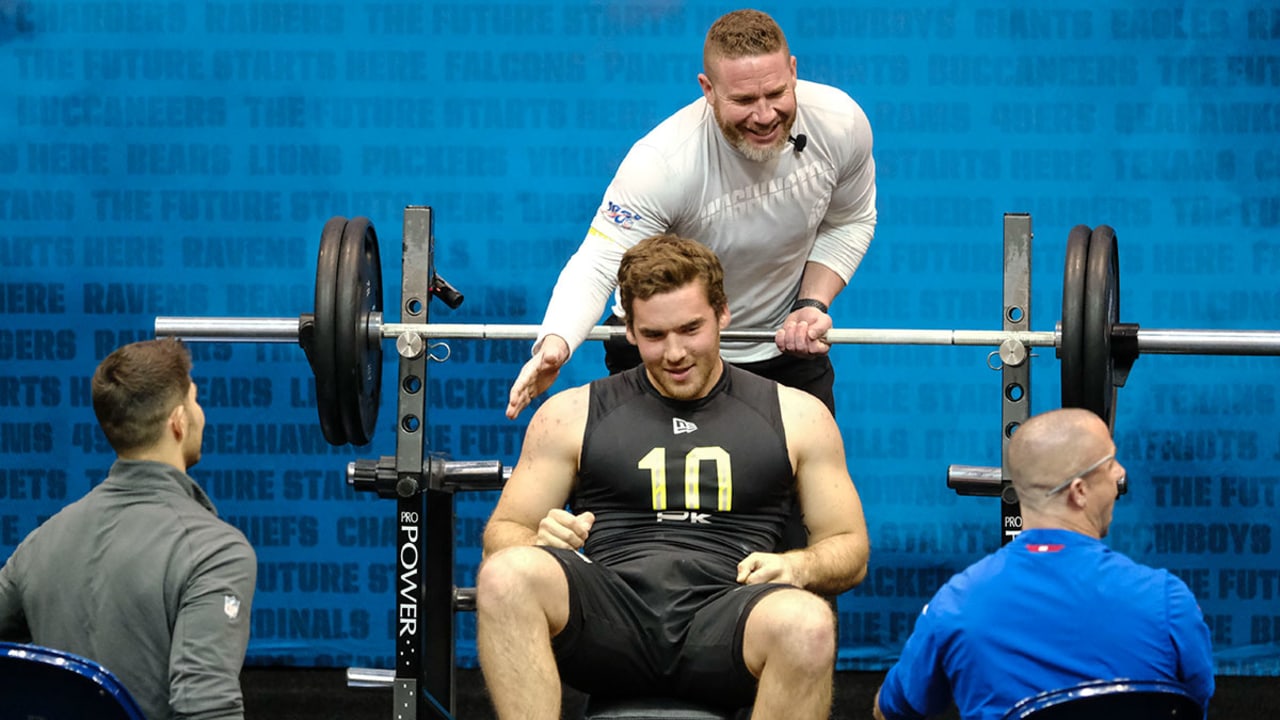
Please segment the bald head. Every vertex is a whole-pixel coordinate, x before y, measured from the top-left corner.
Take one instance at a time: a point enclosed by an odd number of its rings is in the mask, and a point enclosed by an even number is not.
[[[1053,499],[1044,496],[1068,478],[1083,472],[1103,458],[1115,452],[1108,426],[1095,414],[1083,409],[1067,408],[1047,412],[1033,417],[1016,430],[1007,448],[1008,469],[1023,509],[1041,512]]]

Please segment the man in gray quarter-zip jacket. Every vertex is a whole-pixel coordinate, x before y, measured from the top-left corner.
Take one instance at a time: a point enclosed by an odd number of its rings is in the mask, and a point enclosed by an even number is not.
[[[0,570],[0,639],[31,642],[80,655],[101,663],[122,681],[150,720],[172,718],[241,719],[244,715],[239,676],[250,633],[249,615],[256,579],[256,555],[241,531],[219,519],[209,498],[185,471],[199,460],[205,420],[190,373],[192,363],[185,347],[177,340],[151,340],[123,346],[104,359],[93,376],[92,399],[101,429],[118,456],[106,479],[82,498],[63,509],[27,536]]]

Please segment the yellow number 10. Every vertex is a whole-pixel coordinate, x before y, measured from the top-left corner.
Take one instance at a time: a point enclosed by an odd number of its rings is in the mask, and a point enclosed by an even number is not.
[[[700,473],[702,461],[715,463],[717,489],[717,511],[726,512],[731,510],[732,500],[732,474],[729,453],[720,447],[695,447],[685,457],[685,475],[684,490],[686,511],[700,509]],[[666,468],[666,448],[655,447],[637,463],[640,469],[649,471],[651,479],[653,510],[666,510],[668,506]]]

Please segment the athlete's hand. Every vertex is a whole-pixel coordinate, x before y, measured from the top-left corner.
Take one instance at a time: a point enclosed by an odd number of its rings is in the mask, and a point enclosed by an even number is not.
[[[737,583],[749,585],[767,583],[784,583],[801,586],[794,572],[791,563],[784,554],[754,552],[750,554],[738,564]]]
[[[586,512],[576,515],[562,509],[554,508],[539,523],[536,545],[575,550],[582,548],[595,519],[594,513]]]
[[[803,307],[796,310],[789,315],[781,328],[775,333],[775,343],[782,352],[802,357],[809,357],[829,353],[830,346],[825,339],[826,332],[831,329],[833,322],[829,315],[814,307]]]
[[[510,419],[515,419],[524,408],[528,406],[533,399],[547,390],[557,378],[561,368],[570,356],[568,344],[559,335],[549,335],[543,338],[540,348],[522,368],[510,391],[506,416]]]

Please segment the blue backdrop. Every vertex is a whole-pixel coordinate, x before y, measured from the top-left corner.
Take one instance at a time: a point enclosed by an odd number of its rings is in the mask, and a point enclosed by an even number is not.
[[[112,459],[91,417],[87,376],[116,345],[150,336],[155,315],[296,316],[311,309],[319,229],[331,215],[369,215],[381,237],[388,306],[398,299],[402,207],[413,203],[435,208],[438,271],[468,296],[460,309],[432,308],[439,322],[537,323],[561,265],[579,242],[616,164],[634,139],[698,94],[701,40],[712,20],[735,5],[710,1],[469,3],[0,0],[0,315],[0,558],[43,519],[100,481]],[[851,286],[831,308],[838,327],[1000,328],[1003,212],[1031,212],[1034,226],[1032,329],[1051,330],[1060,310],[1063,247],[1070,226],[1113,224],[1121,241],[1122,319],[1151,328],[1275,329],[1280,319],[1280,7],[1274,2],[1097,0],[1044,7],[1017,2],[824,3],[759,2],[787,31],[802,77],[841,86],[865,107],[876,134],[880,218],[876,240]],[[259,552],[250,663],[391,666],[393,505],[344,486],[346,462],[394,452],[393,414],[385,408],[371,447],[329,448],[318,431],[308,364],[297,346],[208,344],[193,347],[208,420],[205,459],[193,473]],[[1280,482],[1274,358],[1142,357],[1121,395],[1115,436],[1133,488],[1118,504],[1110,544],[1144,562],[1174,570],[1189,582],[1211,623],[1219,673],[1280,674],[1280,586],[1275,513]],[[958,497],[944,486],[947,464],[999,465],[1000,377],[986,368],[986,348],[836,347],[838,416],[872,536],[872,569],[866,582],[840,599],[840,668],[880,669],[892,662],[922,604],[949,575],[999,545],[999,508],[993,499]],[[527,354],[527,342],[458,342],[449,362],[431,367],[428,430],[432,452],[514,464],[527,420],[504,419],[506,389]],[[479,493],[459,499],[457,584],[473,583],[480,531],[495,498]],[[1049,351],[1032,359],[1034,411],[1058,404],[1058,364]],[[598,346],[578,353],[557,388],[603,374]],[[474,663],[471,615],[461,616],[460,663]],[[386,398],[393,398],[395,366],[388,357]]]

